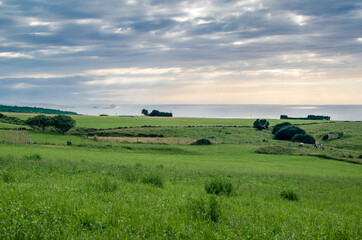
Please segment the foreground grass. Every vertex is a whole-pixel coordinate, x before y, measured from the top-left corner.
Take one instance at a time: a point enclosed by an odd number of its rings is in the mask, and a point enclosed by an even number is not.
[[[344,132],[343,138],[324,142],[326,150],[317,150],[309,146],[298,148],[296,143],[273,140],[270,130],[257,131],[251,127],[253,120],[228,119],[211,119],[96,117],[76,116],[78,125],[97,128],[96,135],[127,136],[132,139],[155,134],[167,144],[154,144],[93,141],[90,137],[23,131],[0,130],[0,239],[362,239],[362,193],[361,189],[362,165],[346,163],[328,159],[329,154],[358,162],[361,149],[361,123],[299,121],[303,128],[319,141],[326,133],[335,131]],[[201,137],[207,138],[216,144],[209,146],[199,146],[183,145],[181,140],[193,141]],[[227,194],[212,195],[205,191],[212,192],[212,183],[227,186]],[[29,114],[16,114],[26,120]],[[273,119],[272,125],[281,122]],[[118,129],[102,129],[116,126]],[[310,156],[317,154],[326,158]],[[72,146],[67,146],[67,142],[72,142]],[[256,151],[267,153],[259,155]]]
[[[297,156],[280,156],[255,154],[253,146],[222,145],[204,146],[180,146],[137,144],[125,144],[110,148],[97,148],[0,144],[0,188],[2,195],[0,206],[0,239],[71,239],[244,239],[360,239],[362,229],[361,202],[362,198],[361,189],[362,172],[360,165],[356,165],[311,157]],[[229,196],[223,195],[212,198],[205,192],[205,183],[216,178],[226,179],[233,184],[233,193]],[[285,189],[294,191],[299,196],[300,201],[289,201],[281,198],[280,193]],[[211,211],[214,218],[209,217]]]

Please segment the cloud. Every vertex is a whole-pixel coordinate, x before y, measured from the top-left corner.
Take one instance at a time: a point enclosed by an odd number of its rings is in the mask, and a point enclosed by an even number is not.
[[[70,98],[68,105],[78,102],[104,102],[105,106],[111,101],[139,103],[198,102],[241,103],[253,103],[266,101],[263,94],[281,96],[274,102],[284,103],[292,88],[298,87],[306,92],[299,91],[294,99],[301,104],[311,98],[316,102],[327,102],[327,96],[321,91],[313,94],[307,87],[324,87],[325,92],[335,92],[338,85],[344,91],[338,99],[344,103],[362,103],[361,97],[352,98],[350,94],[361,87],[362,70],[356,67],[362,65],[362,38],[361,19],[362,5],[356,1],[348,0],[294,1],[282,0],[278,1],[264,0],[227,1],[223,0],[210,1],[142,0],[123,1],[113,0],[68,1],[2,0],[0,6],[0,91],[4,100],[10,101],[15,98],[36,102],[53,102],[61,105],[65,96]]]

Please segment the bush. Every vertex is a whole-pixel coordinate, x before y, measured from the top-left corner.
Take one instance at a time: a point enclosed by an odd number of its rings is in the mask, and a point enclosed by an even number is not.
[[[204,139],[200,139],[191,144],[192,145],[211,145],[212,144],[210,140],[206,139],[202,138]]]
[[[292,190],[283,190],[280,194],[281,198],[291,201],[298,201],[299,199],[298,195]]]
[[[294,142],[301,142],[307,144],[315,144],[315,138],[314,140],[313,136],[306,134],[298,134],[294,136],[291,140]]]
[[[274,134],[282,128],[289,125],[293,125],[292,124],[288,122],[285,122],[278,124],[273,127],[272,134]]]
[[[306,132],[302,129],[296,126],[290,125],[292,126],[286,126],[282,128],[278,131],[275,133],[274,138],[278,140],[286,140],[290,141],[295,135],[300,134],[306,134]]]
[[[214,194],[218,195],[221,194],[225,194],[228,196],[232,193],[233,189],[232,183],[229,181],[225,179],[218,178],[210,181],[205,184],[205,188],[206,192],[210,194]]]
[[[38,115],[27,119],[25,122],[25,124],[35,129],[38,128],[40,128],[44,133],[46,126],[47,128],[50,124],[50,119],[52,118],[44,115]]]
[[[258,119],[254,122],[253,127],[259,130],[268,129],[269,125],[269,122],[265,119]]]
[[[58,132],[62,133],[63,134],[75,126],[75,120],[70,117],[66,115],[56,115],[50,119],[50,125],[56,128]]]

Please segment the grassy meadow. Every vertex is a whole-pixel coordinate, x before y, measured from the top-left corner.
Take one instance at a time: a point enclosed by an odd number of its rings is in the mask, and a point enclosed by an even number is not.
[[[253,119],[222,119],[72,116],[77,122],[76,128],[63,135],[49,131],[45,132],[17,130],[18,125],[10,126],[0,125],[0,187],[2,195],[0,202],[0,239],[362,239],[362,156],[361,122],[289,121],[298,125],[326,146],[324,151],[308,146],[300,148],[297,143],[274,140],[270,130],[258,131],[252,128]],[[323,142],[322,137],[330,132],[343,132],[343,138]],[[200,138],[208,138],[213,145],[203,146],[189,144]],[[34,115],[3,113],[25,119]],[[269,120],[272,126],[283,121]]]

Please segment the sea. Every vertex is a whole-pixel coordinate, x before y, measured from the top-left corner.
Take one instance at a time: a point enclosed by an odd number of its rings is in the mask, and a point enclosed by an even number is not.
[[[287,115],[290,117],[307,117],[307,115],[317,115],[330,116],[331,120],[346,121],[362,121],[362,105],[280,105],[258,104],[112,104],[104,105],[106,104],[89,105],[85,104],[81,105],[69,107],[60,110],[65,110],[74,111],[80,114],[87,115],[95,115],[106,114],[112,116],[141,116],[142,109],[146,109],[150,112],[154,109],[165,112],[172,112],[174,117],[218,118],[254,118],[279,119],[281,115]]]

